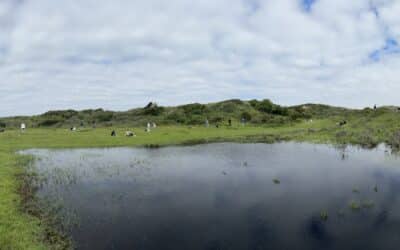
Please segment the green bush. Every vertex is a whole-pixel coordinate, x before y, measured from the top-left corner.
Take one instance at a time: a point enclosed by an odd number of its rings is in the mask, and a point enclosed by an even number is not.
[[[46,127],[48,126],[52,126],[59,123],[63,122],[63,119],[51,118],[52,119],[47,119],[43,120],[38,123],[38,126],[42,126]]]
[[[195,115],[188,117],[186,123],[186,124],[191,125],[196,125],[203,124],[205,121],[204,117],[198,115]]]
[[[238,105],[240,105],[244,103],[242,100],[238,99],[231,99],[227,100],[220,102],[221,104],[230,103]]]
[[[259,103],[259,101],[254,99],[252,100],[250,100],[249,103],[253,108],[257,108],[257,107]]]
[[[196,115],[203,115],[205,112],[207,107],[204,105],[197,103],[193,103],[195,104],[190,104],[182,106],[182,108],[185,114]]]
[[[392,135],[389,139],[388,143],[392,148],[393,149],[397,151],[400,150],[400,131],[396,131],[396,132],[392,134]]]
[[[254,118],[253,116],[252,123],[257,124],[261,124],[276,125],[280,125],[288,123],[290,120],[290,118],[285,116],[281,116],[270,114],[262,114],[262,115],[255,117]]]
[[[94,118],[100,122],[107,122],[112,120],[113,118],[113,114],[114,116],[113,112],[109,111],[99,111],[101,112],[96,112],[96,115],[95,113]]]
[[[245,119],[247,121],[251,121],[252,120],[252,116],[249,112],[245,111],[246,112],[242,112],[241,117],[241,119]]]
[[[166,119],[169,121],[175,122],[183,124],[186,123],[186,116],[182,113],[177,112],[173,112],[166,116]]]
[[[218,116],[214,117],[213,116],[210,120],[211,123],[221,123],[225,120],[224,117]]]
[[[258,103],[256,107],[256,109],[262,112],[267,113],[271,113],[273,111],[274,105],[270,100],[266,99],[264,99],[264,100]]]
[[[150,106],[152,107],[147,107],[145,108],[143,113],[146,115],[150,115],[155,116],[161,115],[164,111],[164,107],[158,106]]]
[[[274,105],[271,112],[273,114],[285,116],[289,115],[288,114],[288,109],[280,106],[278,105]]]
[[[236,110],[237,106],[236,104],[232,103],[225,103],[221,105],[220,110],[223,112],[228,113],[232,113]]]
[[[43,116],[48,117],[52,117],[56,116],[61,117],[65,119],[68,119],[78,114],[78,112],[74,110],[61,110],[57,111],[57,110],[55,111],[49,111],[43,114]]]

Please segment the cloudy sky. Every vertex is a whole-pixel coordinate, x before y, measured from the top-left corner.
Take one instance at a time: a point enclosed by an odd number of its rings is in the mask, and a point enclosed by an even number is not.
[[[42,113],[51,109],[78,109],[102,107],[106,109],[123,110],[145,105],[148,101],[155,101],[162,105],[172,105],[193,102],[209,102],[232,98],[251,99],[269,98],[275,102],[286,105],[313,102],[355,107],[392,104],[400,105],[400,0],[392,0],[167,0],[0,0],[0,116]]]

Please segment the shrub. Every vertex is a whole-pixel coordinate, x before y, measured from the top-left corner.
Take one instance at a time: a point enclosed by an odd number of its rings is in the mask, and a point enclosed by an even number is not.
[[[361,146],[369,148],[373,148],[378,145],[378,141],[372,136],[370,132],[365,131],[358,136],[358,140],[357,140]]]
[[[224,118],[220,116],[215,116],[217,117],[212,117],[210,120],[210,122],[215,123],[220,123],[224,121]]]
[[[388,143],[392,148],[392,149],[396,150],[400,150],[400,131],[398,131],[394,133],[389,139]]]
[[[205,120],[202,116],[196,115],[195,115],[188,117],[188,118],[186,122],[186,124],[190,125],[194,125],[203,124]]]
[[[206,110],[206,106],[198,103],[193,103],[195,104],[190,104],[182,106],[183,112],[189,115],[200,115],[204,114]]]
[[[288,114],[288,109],[280,106],[278,105],[273,105],[272,112],[270,113],[278,115],[287,116]]]
[[[312,115],[306,110],[302,108],[298,107],[290,109],[288,109],[286,108],[287,115],[293,120],[302,119],[308,119],[312,118]]]
[[[95,116],[94,116],[96,120],[101,121],[99,122],[104,122],[111,121],[113,117],[113,112],[109,111],[104,111],[100,112],[96,112]]]
[[[95,111],[91,109],[85,109],[87,110],[82,110],[81,113],[86,114],[91,114]]]
[[[52,126],[59,123],[63,121],[64,120],[60,119],[53,118],[51,119],[46,119],[42,121],[41,120],[38,124],[38,126]]]
[[[170,113],[166,118],[167,120],[179,123],[186,123],[186,116],[183,114],[179,112],[172,112],[174,113]]]
[[[241,117],[241,119],[245,119],[246,121],[250,121],[252,118],[251,114],[249,112],[245,111],[246,112],[242,112]]]
[[[271,113],[273,109],[274,105],[273,104],[270,100],[266,99],[264,99],[264,100],[257,104],[256,108],[260,111],[263,112],[267,113]]]
[[[258,100],[252,99],[254,100],[250,100],[249,103],[253,108],[256,108],[258,106],[259,102]]]
[[[231,100],[227,100],[220,103],[231,103],[239,105],[244,103],[243,102],[243,101],[239,99],[229,99]]]
[[[143,113],[146,115],[150,115],[155,116],[161,115],[164,111],[165,110],[164,107],[158,106],[152,105],[154,106],[148,107],[145,108]]]
[[[302,113],[297,111],[298,110],[289,110],[288,114],[291,120],[297,120],[303,118],[303,114]]]
[[[71,118],[79,114],[77,113],[80,113],[74,110],[56,110],[54,111],[48,111],[41,116],[47,119],[54,119],[54,117],[60,118],[64,120],[70,119]]]
[[[233,113],[236,109],[236,104],[232,103],[224,103],[223,105],[222,103],[221,110],[222,111],[228,113]]]

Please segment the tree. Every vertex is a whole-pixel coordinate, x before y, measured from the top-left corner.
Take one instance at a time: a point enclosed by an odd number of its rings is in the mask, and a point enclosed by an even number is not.
[[[262,112],[269,113],[271,113],[273,109],[274,105],[269,99],[264,99],[264,100],[260,102],[257,106],[257,109]]]

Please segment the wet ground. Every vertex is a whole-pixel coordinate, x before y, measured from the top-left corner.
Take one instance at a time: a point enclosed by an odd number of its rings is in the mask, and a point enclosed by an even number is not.
[[[38,156],[33,166],[41,178],[38,197],[60,207],[60,211],[65,217],[72,237],[78,249],[143,249],[148,250],[175,249],[252,249],[294,249],[298,250],[325,249],[363,249],[398,249],[400,242],[400,159],[386,152],[383,147],[373,150],[364,150],[353,147],[337,148],[332,146],[294,143],[260,144],[244,144],[223,143],[184,147],[169,147],[156,149],[130,148],[56,150],[30,150],[23,152]]]

